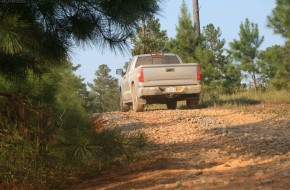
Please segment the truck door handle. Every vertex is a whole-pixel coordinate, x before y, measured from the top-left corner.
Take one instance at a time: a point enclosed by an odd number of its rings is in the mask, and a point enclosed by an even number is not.
[[[166,68],[166,72],[174,72],[176,70],[173,68]]]

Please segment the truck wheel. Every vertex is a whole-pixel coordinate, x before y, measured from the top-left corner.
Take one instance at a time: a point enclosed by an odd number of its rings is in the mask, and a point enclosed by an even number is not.
[[[169,101],[171,102],[167,102],[167,103],[166,106],[167,104],[167,109],[176,109],[177,105],[177,101]]]
[[[134,85],[132,86],[132,90],[133,106],[133,111],[138,112],[143,112],[144,108],[144,104],[140,104],[139,99],[136,94]]]
[[[186,99],[186,104],[188,109],[197,109],[198,107],[198,100],[194,99],[188,99],[187,101]]]
[[[123,104],[122,92],[120,95],[120,111],[124,112],[128,112],[130,110],[130,106],[124,103]]]

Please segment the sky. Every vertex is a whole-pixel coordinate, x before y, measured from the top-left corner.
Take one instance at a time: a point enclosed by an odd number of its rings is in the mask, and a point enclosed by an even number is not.
[[[260,35],[266,38],[261,46],[261,50],[265,49],[273,45],[280,45],[284,44],[284,40],[278,35],[274,34],[272,29],[267,28],[266,24],[267,22],[267,16],[270,15],[275,5],[276,0],[199,0],[201,29],[208,24],[212,23],[216,28],[219,27],[222,33],[222,37],[226,40],[225,48],[229,47],[228,43],[234,39],[238,39],[239,27],[241,23],[247,18],[252,22],[258,24]],[[114,73],[117,68],[123,68],[125,62],[129,61],[131,57],[130,52],[125,53],[113,52],[109,49],[101,50],[97,47],[87,47],[85,48],[75,48],[70,55],[74,65],[80,64],[81,66],[76,72],[75,74],[84,78],[86,82],[92,83],[94,78],[96,78],[95,73],[101,64],[107,64],[111,71],[111,75],[117,78],[120,77]],[[174,38],[176,34],[176,27],[178,23],[178,16],[180,13],[180,8],[183,0],[163,0],[161,7],[162,10],[157,18],[160,20],[162,30],[166,30],[168,38]],[[185,0],[193,21],[192,0]]]

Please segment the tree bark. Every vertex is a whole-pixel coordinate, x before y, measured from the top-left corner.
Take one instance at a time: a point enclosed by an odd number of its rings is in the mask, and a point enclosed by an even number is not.
[[[200,26],[199,11],[198,0],[193,0],[193,10],[194,20],[195,30],[196,36],[198,36],[199,38],[200,34]]]
[[[142,21],[142,53],[144,53],[145,46],[144,42],[145,34],[145,19],[143,16]]]
[[[253,72],[252,77],[254,85],[255,91],[256,92],[257,92],[258,88],[257,80],[255,72]]]

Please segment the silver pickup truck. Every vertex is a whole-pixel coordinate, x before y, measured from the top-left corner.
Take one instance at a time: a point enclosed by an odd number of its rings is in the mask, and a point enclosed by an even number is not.
[[[134,56],[129,63],[126,72],[121,69],[117,69],[115,72],[123,77],[120,83],[120,107],[121,111],[129,111],[131,104],[133,107],[133,111],[142,112],[145,104],[166,104],[168,109],[176,109],[177,101],[186,100],[186,104],[189,109],[192,109],[197,107],[201,90],[201,70],[197,63],[188,63],[184,64],[178,55],[169,53],[163,53],[159,54],[147,54]]]

